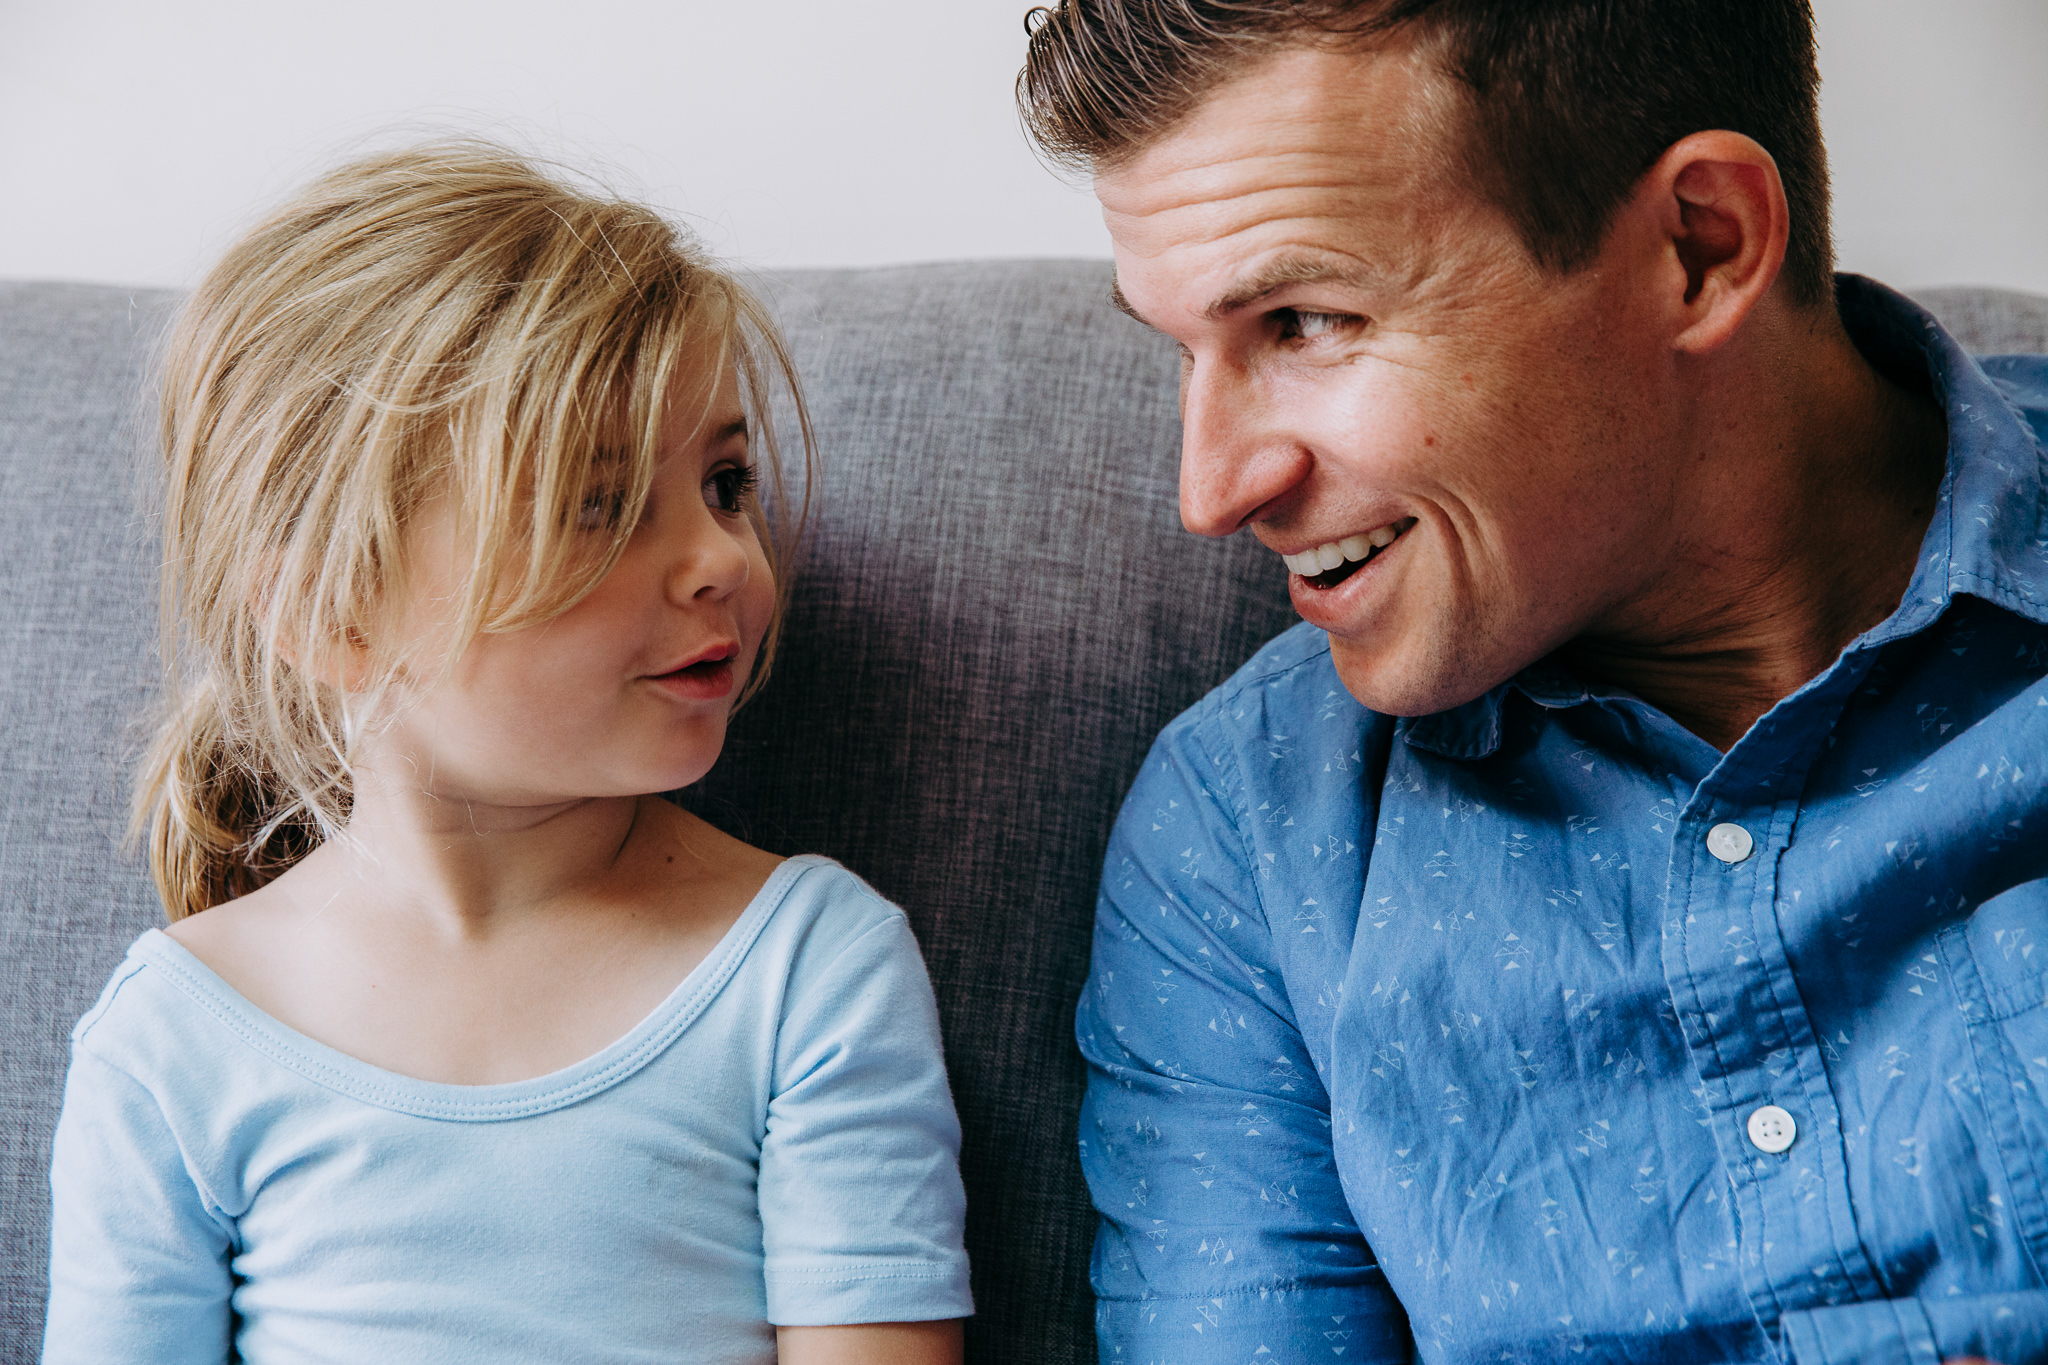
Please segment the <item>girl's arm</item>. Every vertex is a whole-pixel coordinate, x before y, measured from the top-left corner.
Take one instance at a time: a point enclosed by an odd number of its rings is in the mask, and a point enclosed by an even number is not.
[[[959,1131],[944,1072],[935,1002],[915,940],[904,917],[841,869],[820,869],[805,875],[831,879],[823,908],[793,961],[778,1030],[774,1085],[761,1152],[757,1190],[762,1219],[768,1314],[785,1342],[805,1351],[814,1332],[818,1355],[785,1355],[784,1360],[957,1362],[961,1356],[959,1319],[973,1312],[963,1242],[965,1204],[957,1164]]]
[[[940,1321],[806,1327],[779,1327],[777,1331],[779,1365],[959,1365],[963,1358],[962,1319]]]
[[[231,1357],[230,1225],[196,1189],[179,1147],[153,1094],[126,1073],[76,1046],[53,1145],[50,1295],[42,1361],[47,1365],[81,1362],[150,1362],[154,1365],[221,1365]]]

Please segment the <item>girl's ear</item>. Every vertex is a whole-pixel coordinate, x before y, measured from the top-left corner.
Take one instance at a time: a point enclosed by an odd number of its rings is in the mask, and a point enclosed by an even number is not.
[[[269,638],[276,657],[301,676],[345,694],[361,693],[369,684],[374,665],[370,640],[362,626],[352,622],[316,641],[309,641],[288,622],[277,619],[279,593],[286,590],[281,565],[269,556],[260,578],[250,589],[250,603],[260,630]]]
[[[278,656],[291,668],[309,679],[345,694],[359,694],[367,688],[373,669],[368,637],[357,627],[350,625],[328,640],[310,648],[304,642],[281,638],[276,645]]]

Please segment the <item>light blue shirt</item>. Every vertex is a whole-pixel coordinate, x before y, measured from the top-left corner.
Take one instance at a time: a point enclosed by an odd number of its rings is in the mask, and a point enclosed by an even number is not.
[[[475,1087],[424,1082],[362,1064],[263,1015],[162,932],[143,934],[76,1032],[52,1166],[54,1213],[46,1362],[546,1362],[773,1362],[775,1325],[945,1319],[970,1314],[956,1122],[941,1062],[935,1005],[918,950],[902,914],[836,863],[808,856],[782,863],[712,953],[635,1030],[582,1063],[530,1081]]]
[[[1923,312],[1867,281],[1843,279],[1844,318],[1865,352],[1926,374],[1949,422],[1948,470],[1916,572],[1898,610],[1762,719],[1724,756],[1642,701],[1542,662],[1468,706],[1412,721],[1368,713],[1343,690],[1321,632],[1298,626],[1165,731],[1136,780],[1108,854],[1078,1037],[1090,1067],[1081,1156],[1103,1222],[1093,1268],[1102,1359],[1132,1365],[1547,1361],[1913,1361],[1979,1352],[2012,1365],[2048,1358],[2048,488],[2048,360],[1971,360]]]

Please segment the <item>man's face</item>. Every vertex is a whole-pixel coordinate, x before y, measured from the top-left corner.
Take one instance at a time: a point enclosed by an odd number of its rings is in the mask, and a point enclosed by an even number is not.
[[[1508,219],[1449,169],[1455,93],[1409,49],[1398,46],[1370,54],[1285,50],[1215,92],[1164,139],[1096,182],[1114,247],[1119,290],[1133,312],[1183,346],[1182,520],[1194,532],[1224,536],[1247,524],[1266,546],[1292,559],[1289,588],[1300,615],[1329,632],[1339,676],[1362,703],[1389,714],[1424,714],[1468,701],[1576,635],[1627,619],[1669,554],[1673,498],[1664,451],[1683,412],[1672,400],[1673,351],[1659,340],[1639,282],[1653,265],[1639,235],[1617,234],[1591,266],[1562,277],[1535,264]]]

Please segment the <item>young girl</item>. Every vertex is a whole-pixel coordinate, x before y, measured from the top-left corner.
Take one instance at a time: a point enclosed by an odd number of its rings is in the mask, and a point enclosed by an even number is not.
[[[370,158],[323,177],[233,248],[187,303],[163,368],[165,611],[174,707],[142,773],[137,805],[172,926],[143,934],[78,1028],[56,1145],[47,1361],[957,1362],[968,1300],[955,1120],[943,1072],[932,995],[904,915],[828,859],[780,859],[727,837],[655,795],[699,780],[719,755],[729,711],[765,671],[780,608],[756,477],[774,466],[763,379],[795,380],[762,306],[650,211],[569,189],[510,153],[465,143]]]

